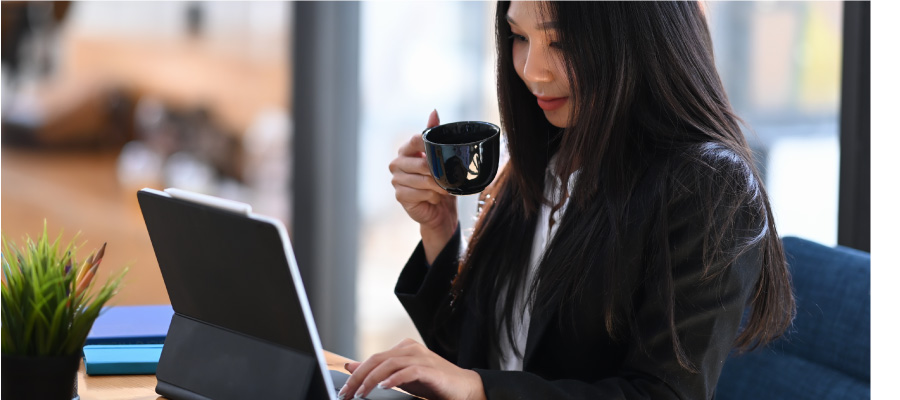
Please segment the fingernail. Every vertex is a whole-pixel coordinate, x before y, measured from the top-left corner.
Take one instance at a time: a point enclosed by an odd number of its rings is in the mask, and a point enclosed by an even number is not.
[[[347,397],[346,396],[347,387],[345,383],[341,388],[337,397],[338,397],[339,400],[343,400]]]
[[[388,389],[389,387],[386,382],[388,381],[383,381],[377,384],[377,388],[384,390]]]
[[[345,370],[349,371],[349,363],[344,363],[344,366]]]
[[[354,399],[362,399],[364,394],[364,386],[361,386],[358,390],[354,396]]]

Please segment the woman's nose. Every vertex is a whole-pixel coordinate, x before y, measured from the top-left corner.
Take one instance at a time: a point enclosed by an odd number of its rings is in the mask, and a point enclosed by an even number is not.
[[[549,55],[544,49],[537,49],[532,47],[529,50],[526,60],[523,74],[527,80],[535,82],[548,82],[552,81],[554,77],[549,64],[550,60]]]

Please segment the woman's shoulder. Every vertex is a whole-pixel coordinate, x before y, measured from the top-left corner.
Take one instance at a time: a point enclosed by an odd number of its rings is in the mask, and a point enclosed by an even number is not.
[[[740,150],[718,142],[702,142],[679,147],[672,150],[669,157],[671,166],[675,168],[675,171],[684,173],[697,172],[730,174],[737,173],[752,173],[750,161],[746,158],[750,156],[749,148],[744,155]]]
[[[748,193],[759,191],[761,186],[753,164],[752,156],[749,149],[742,151],[717,142],[706,142],[689,145],[674,151],[666,162],[673,189],[681,189],[690,192],[699,189],[711,189],[719,191]]]
[[[657,194],[662,197],[662,204],[666,205],[669,215],[675,215],[702,220],[704,224],[716,224],[732,221],[736,213],[753,216],[752,221],[762,217],[765,213],[765,190],[753,164],[749,149],[735,149],[721,143],[705,142],[690,145],[672,152],[663,160],[658,179],[659,184]]]

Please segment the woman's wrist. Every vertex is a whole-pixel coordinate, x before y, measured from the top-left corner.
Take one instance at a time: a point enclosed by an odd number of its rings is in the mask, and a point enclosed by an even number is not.
[[[454,224],[447,224],[441,227],[433,228],[428,228],[424,226],[420,226],[420,233],[422,238],[422,242],[426,258],[428,265],[432,265],[437,257],[453,236],[457,228],[458,222],[454,220]]]
[[[470,384],[468,385],[471,389],[471,390],[466,400],[486,400],[486,396],[483,385],[483,382],[480,375],[473,370],[465,370],[469,376]]]

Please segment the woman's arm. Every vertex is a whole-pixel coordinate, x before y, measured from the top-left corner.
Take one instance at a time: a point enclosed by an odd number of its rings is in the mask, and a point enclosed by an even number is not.
[[[458,227],[447,244],[439,253],[430,267],[426,262],[425,250],[421,242],[417,247],[402,270],[395,288],[395,294],[407,312],[428,347],[449,361],[456,362],[456,350],[437,341],[435,330],[438,322],[435,318],[440,308],[449,302],[450,288],[453,279],[457,273],[459,263],[458,256],[461,243],[461,233]],[[455,335],[444,335],[451,337]]]

